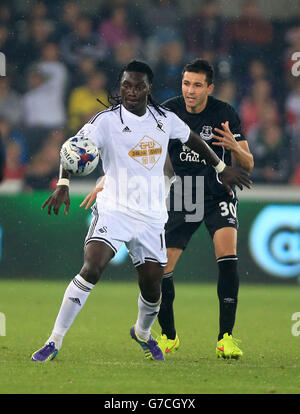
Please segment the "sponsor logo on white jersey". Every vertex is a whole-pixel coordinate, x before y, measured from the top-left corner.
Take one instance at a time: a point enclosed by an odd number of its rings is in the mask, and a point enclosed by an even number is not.
[[[129,156],[139,163],[144,167],[150,171],[158,161],[162,153],[162,146],[152,138],[148,136],[144,136],[133,149],[128,152]]]

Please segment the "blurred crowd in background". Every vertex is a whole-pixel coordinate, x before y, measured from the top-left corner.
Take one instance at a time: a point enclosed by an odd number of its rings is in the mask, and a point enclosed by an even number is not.
[[[228,18],[221,14],[219,0],[202,0],[192,14],[183,18],[176,0],[149,0],[145,2],[126,0],[112,0],[102,3],[97,12],[89,12],[87,1],[83,8],[82,2],[46,0],[34,2],[26,15],[18,13],[13,1],[0,0],[0,51],[6,55],[6,76],[0,77],[0,132],[5,150],[4,180],[22,179],[24,191],[55,188],[59,165],[59,150],[62,143],[73,134],[97,112],[109,106],[108,95],[118,93],[118,75],[123,66],[135,58],[147,61],[155,71],[153,96],[159,103],[181,93],[181,73],[184,65],[196,57],[205,58],[213,64],[215,71],[215,85],[214,96],[231,104],[239,113],[244,131],[255,160],[255,166],[252,176],[253,182],[270,184],[287,183],[300,185],[300,76],[292,76],[293,52],[300,52],[300,1],[297,13],[290,18],[271,20],[264,17],[256,0],[242,0],[238,18]]]

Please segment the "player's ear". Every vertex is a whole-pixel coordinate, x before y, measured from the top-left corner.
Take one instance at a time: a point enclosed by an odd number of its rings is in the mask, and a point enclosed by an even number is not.
[[[211,94],[213,92],[214,88],[214,84],[213,83],[209,85],[208,88],[208,94]]]

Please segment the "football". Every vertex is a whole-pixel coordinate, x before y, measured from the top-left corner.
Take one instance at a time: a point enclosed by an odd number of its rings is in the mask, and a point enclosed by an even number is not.
[[[99,159],[99,152],[97,147],[89,138],[72,137],[65,142],[62,146],[60,152],[60,158],[62,167],[72,175],[81,176],[85,176],[90,174],[96,167],[98,163]]]

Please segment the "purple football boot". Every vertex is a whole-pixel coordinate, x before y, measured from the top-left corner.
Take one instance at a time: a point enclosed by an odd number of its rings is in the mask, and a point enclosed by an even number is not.
[[[55,344],[54,342],[49,342],[49,343],[45,345],[40,349],[33,354],[31,360],[33,361],[40,362],[44,362],[52,360],[55,358],[58,352],[58,349],[56,349]]]
[[[133,326],[130,330],[130,332],[131,338],[135,340],[142,348],[145,354],[146,359],[159,360],[165,360],[165,358],[162,352],[157,343],[153,338],[151,335],[148,341],[141,340],[137,335],[135,331],[135,327]]]

